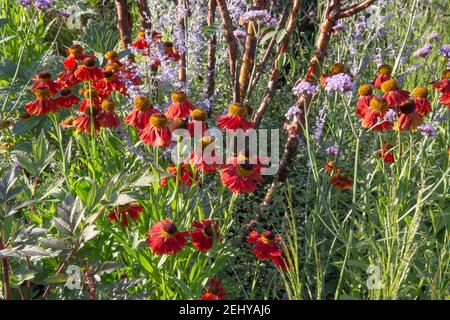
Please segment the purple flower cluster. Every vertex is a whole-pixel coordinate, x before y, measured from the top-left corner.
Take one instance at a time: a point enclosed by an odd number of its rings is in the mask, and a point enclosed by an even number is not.
[[[330,146],[328,147],[327,147],[325,151],[329,154],[335,156],[339,153],[340,150],[339,147],[334,146]]]
[[[275,18],[271,16],[267,10],[250,10],[243,14],[240,18],[240,24],[243,25],[247,23],[249,21],[259,21],[267,25],[275,25],[278,23],[278,19]]]
[[[440,37],[439,33],[435,32],[431,33],[429,36],[429,40],[434,41],[439,41],[441,37]]]
[[[300,110],[295,106],[291,106],[285,114],[285,117],[290,120],[294,116],[300,112]]]
[[[45,11],[54,7],[54,0],[18,0],[18,4],[23,7],[28,8],[31,6],[34,6],[37,10],[44,11]]]
[[[435,137],[437,133],[437,129],[436,128],[433,124],[429,123],[425,124],[423,124],[417,127],[417,128],[421,133],[423,136],[433,138]]]
[[[394,123],[395,119],[395,118],[397,115],[396,111],[393,109],[389,109],[385,114],[384,119],[385,117],[385,120],[391,123]]]
[[[345,73],[339,73],[329,77],[327,80],[325,90],[329,93],[338,91],[341,92],[345,92],[352,91],[354,88],[353,78],[349,75]]]
[[[417,57],[421,57],[424,58],[428,56],[431,52],[433,48],[433,47],[431,44],[427,43],[421,48],[420,48],[413,53],[413,56]]]
[[[246,32],[240,29],[237,29],[233,31],[234,36],[237,38],[243,39],[246,38]]]
[[[440,49],[439,48],[438,54],[447,58],[449,58],[450,56],[450,45],[448,44],[443,45]]]
[[[299,96],[305,94],[310,95],[314,94],[318,92],[318,90],[317,86],[305,80],[303,80],[295,86],[292,90],[294,95]]]
[[[319,143],[321,139],[323,132],[324,126],[328,111],[328,105],[325,103],[324,103],[322,108],[319,112],[318,116],[316,120],[316,124],[313,135],[315,140]]]

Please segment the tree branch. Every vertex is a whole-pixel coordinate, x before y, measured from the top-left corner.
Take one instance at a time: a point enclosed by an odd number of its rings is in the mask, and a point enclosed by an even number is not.
[[[347,8],[342,9],[336,17],[336,19],[341,19],[343,18],[352,16],[364,10],[369,7],[369,6],[375,2],[375,0],[364,0],[359,3],[354,5]]]
[[[130,15],[128,10],[128,6],[126,0],[115,0],[116,11],[118,19],[118,27],[121,40],[124,48],[127,49],[129,44],[131,44],[131,22]]]
[[[206,86],[205,95],[205,99],[209,99],[214,95],[215,83],[215,75],[216,53],[216,47],[217,39],[215,31],[208,40],[208,49],[207,66],[207,70],[205,88]],[[216,0],[209,0],[208,5],[208,11],[207,24],[209,28],[213,27],[215,19],[216,4]]]

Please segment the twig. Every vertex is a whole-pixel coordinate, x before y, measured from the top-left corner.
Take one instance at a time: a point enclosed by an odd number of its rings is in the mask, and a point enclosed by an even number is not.
[[[210,99],[214,95],[215,83],[215,75],[216,53],[216,49],[217,39],[215,31],[208,40],[208,48],[207,67],[206,82],[205,86],[206,86],[205,98]],[[208,11],[207,24],[209,28],[213,27],[215,19],[216,4],[216,0],[209,0],[208,5]]]
[[[118,27],[121,40],[124,48],[127,49],[129,44],[131,44],[131,28],[132,24],[131,19],[131,15],[129,14],[127,2],[126,0],[115,0],[116,11],[118,20]]]
[[[258,127],[262,119],[268,108],[270,102],[275,92],[276,86],[278,82],[280,73],[279,67],[279,61],[283,55],[287,48],[290,40],[290,37],[297,21],[297,17],[301,6],[301,0],[295,0],[289,15],[289,18],[285,28],[286,32],[281,42],[274,60],[272,66],[271,74],[270,79],[263,98],[261,103],[258,109],[255,113],[253,117],[254,126]]]
[[[230,73],[233,85],[233,93],[234,101],[237,102],[239,101],[239,84],[236,78],[237,76],[236,67],[238,51],[237,42],[233,32],[233,27],[231,18],[228,10],[227,5],[225,0],[216,0],[222,20],[222,26],[224,30],[225,36],[227,42],[227,46],[229,65]]]
[[[184,14],[180,14],[180,11],[184,13],[186,8],[184,0],[178,0],[177,5],[177,17],[178,25],[180,29],[180,33],[184,39],[184,44],[186,44],[186,18]],[[186,85],[186,51],[185,53],[186,48],[184,48],[179,60],[179,66],[178,75],[179,81]],[[183,8],[183,10],[180,9]]]

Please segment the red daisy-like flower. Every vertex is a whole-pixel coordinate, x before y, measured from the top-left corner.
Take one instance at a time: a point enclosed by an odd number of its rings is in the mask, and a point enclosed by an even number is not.
[[[98,120],[101,126],[101,127],[108,128],[114,128],[118,127],[120,122],[119,118],[115,112],[115,105],[113,101],[107,99],[102,102],[101,106],[103,111],[98,115]]]
[[[75,77],[79,80],[82,81],[98,81],[102,79],[103,78],[103,74],[100,68],[97,67],[95,59],[91,57],[88,57],[83,60],[83,62],[77,69],[74,73]]]
[[[74,128],[73,121],[74,117],[67,117],[63,119],[60,123],[61,127],[64,129]]]
[[[147,245],[151,248],[153,253],[160,255],[167,254],[173,254],[178,252],[185,247],[187,243],[186,238],[189,237],[189,232],[179,232],[176,226],[172,221],[167,219],[168,220],[161,221],[155,224],[152,229],[148,231]]]
[[[35,88],[34,92],[36,99],[28,103],[24,107],[29,114],[34,115],[41,115],[46,114],[50,112],[58,112],[58,105],[55,101],[51,96],[51,93],[49,88],[45,86],[40,86]]]
[[[447,92],[443,94],[439,97],[439,102],[440,104],[448,106],[450,109],[450,92]]]
[[[122,62],[117,58],[118,56],[117,52],[114,50],[109,50],[104,55],[107,60],[107,65],[111,65],[114,64],[121,68],[124,66],[124,63]]]
[[[351,178],[344,174],[338,173],[336,174],[335,174],[331,177],[330,181],[334,186],[335,188],[339,190],[343,190],[350,189],[352,186],[353,182]]]
[[[174,61],[178,61],[181,57],[179,53],[175,50],[172,42],[164,42],[163,46],[166,57],[170,60]]]
[[[149,46],[149,44],[147,40],[146,41],[146,36],[145,31],[139,31],[138,34],[138,38],[131,45],[142,52],[140,53],[147,54],[146,51],[148,50]]]
[[[120,220],[124,226],[128,228],[128,216],[132,221],[136,221],[139,217],[139,215],[144,209],[144,207],[135,202],[134,202],[123,205],[121,205],[117,207],[110,211],[107,217],[108,220],[113,221],[117,224],[118,224]]]
[[[410,97],[410,93],[407,91],[399,89],[398,85],[395,79],[389,79],[391,80],[384,81],[381,85],[381,89],[384,94],[384,97],[389,107],[394,108],[392,107],[397,107],[409,101]]]
[[[194,106],[190,103],[185,93],[180,91],[172,93],[171,98],[172,98],[172,102],[169,106],[165,113],[168,119],[172,120],[178,118],[183,119],[187,118],[192,110],[194,110]]]
[[[371,128],[375,131],[384,131],[388,130],[392,128],[392,124],[388,121],[384,121],[384,117],[386,113],[389,108],[387,102],[381,97],[373,97],[370,102],[367,110],[362,120],[361,124],[363,128]],[[380,123],[377,125],[375,124]]]
[[[287,259],[287,258],[283,250],[280,255],[272,257],[271,260],[275,265],[278,269],[283,270],[291,269],[293,266],[287,263],[291,262]]]
[[[251,193],[256,189],[258,184],[262,183],[261,168],[261,164],[257,163],[250,163],[250,158],[241,155],[238,157],[233,157],[230,162],[230,164],[225,165],[220,174],[222,183],[226,186],[233,192],[237,194],[243,193]],[[256,161],[251,161],[252,162],[258,162]]]
[[[335,165],[334,161],[329,161],[325,163],[324,164],[324,171],[327,173],[337,172],[341,172],[342,169],[340,167],[336,166]]]
[[[389,65],[384,64],[379,67],[378,66],[377,75],[372,84],[374,88],[381,89],[381,87],[382,83],[386,81],[391,79],[392,69],[393,68]]]
[[[92,117],[91,119],[91,114],[89,109],[86,113],[82,113],[78,116],[74,117],[73,121],[73,125],[76,129],[76,131],[90,134],[95,132],[96,131],[100,130],[101,126],[101,125],[98,118],[102,111],[101,111],[99,107],[93,105],[92,110]],[[91,128],[91,122],[93,123],[94,127],[95,128]]]
[[[218,224],[209,219],[200,220],[200,221],[196,220],[192,222],[192,226],[198,229],[191,231],[191,235],[192,243],[196,248],[199,251],[203,252],[208,250],[212,248],[212,247],[215,242],[219,237],[219,228]]]
[[[84,96],[84,100],[81,103],[79,108],[78,109],[79,112],[89,112],[91,105],[97,107],[101,107],[102,97],[99,96],[97,91],[95,88],[91,87],[89,91],[89,89],[84,90],[80,90]]]
[[[383,161],[387,164],[391,164],[395,162],[395,160],[394,155],[392,150],[394,146],[388,143],[384,143],[382,149],[376,152],[376,156],[379,158],[383,158]]]
[[[206,174],[215,173],[220,166],[221,162],[217,161],[218,159],[222,159],[221,155],[215,150],[214,145],[214,138],[210,136],[205,136],[200,139],[199,144],[190,155],[187,160],[191,165],[195,166],[197,170],[204,172]]]
[[[64,72],[59,73],[58,76],[57,80],[55,82],[62,88],[72,88],[72,87],[80,82],[75,76],[74,73],[76,69],[71,69]]]
[[[98,93],[103,96],[108,96],[113,92],[118,92],[122,94],[126,93],[126,88],[124,83],[116,76],[114,72],[110,70],[105,70],[107,71],[103,71],[103,74],[104,78],[96,82],[95,82],[93,86],[97,89]]]
[[[280,256],[282,249],[280,244],[281,238],[280,236],[276,235],[269,231],[265,231],[259,234],[255,229],[249,235],[247,241],[249,244],[253,244],[254,246],[252,251],[258,259],[262,260],[267,259],[272,259],[273,257]]]
[[[399,115],[397,120],[394,125],[394,130],[399,131],[405,131],[407,130],[416,131],[418,126],[423,123],[423,118],[415,111],[416,107],[414,101],[409,101],[398,107]]]
[[[431,83],[432,85],[433,90],[436,90],[444,94],[445,93],[450,92],[450,69],[447,69],[443,71],[443,72],[440,80],[435,81]]]
[[[428,91],[426,88],[418,87],[413,90],[412,95],[414,99],[414,102],[416,106],[416,111],[419,115],[423,117],[424,116],[428,113],[431,112],[431,106],[429,101],[428,100]]]
[[[364,84],[359,87],[358,90],[359,97],[357,103],[356,113],[361,119],[364,118],[368,110],[370,102],[373,97],[373,91],[372,87],[368,84]]]
[[[201,109],[196,109],[192,111],[191,110],[191,115],[192,119],[188,124],[187,129],[189,132],[191,136],[202,136],[207,129],[206,119],[208,118],[208,114],[205,110]]]
[[[150,118],[153,114],[158,113],[153,107],[148,97],[143,96],[139,96],[135,98],[133,103],[134,107],[132,111],[125,117],[124,121],[128,124],[133,126],[139,130],[142,130],[146,127],[150,120]]]
[[[221,281],[215,278],[211,278],[207,283],[204,289],[204,293],[201,297],[200,299],[203,300],[223,300],[226,298],[226,294]]]
[[[84,50],[82,46],[78,44],[72,44],[66,51],[68,55],[68,57],[63,61],[63,65],[66,70],[70,70],[76,68],[78,65],[77,61],[83,61],[86,57]]]
[[[50,91],[52,95],[57,93],[60,89],[60,85],[52,80],[50,73],[46,71],[42,71],[44,72],[41,72],[36,76],[31,79],[34,81],[32,88],[33,87],[32,91],[34,92],[34,90],[38,87],[47,87]]]
[[[253,122],[246,120],[246,116],[247,116],[249,112],[248,108],[238,103],[234,103],[229,106],[228,110],[228,114],[217,117],[218,119],[217,123],[220,128],[225,129],[229,129],[234,130],[241,129],[245,131],[249,129],[253,128]]]
[[[189,187],[193,184],[191,183],[197,182],[199,176],[195,175],[194,174],[190,166],[191,165],[186,165],[185,163],[181,163],[179,166],[180,170],[180,181],[181,183],[189,186]],[[169,179],[176,179],[177,177],[177,168],[174,164],[170,163],[167,168],[166,170],[170,175],[163,178],[160,183],[161,187],[164,187]]]
[[[54,99],[56,104],[57,104],[62,108],[70,108],[73,106],[77,105],[80,101],[78,97],[74,95],[73,94],[70,88],[65,88],[60,91],[60,97],[58,97]]]
[[[171,143],[171,133],[168,127],[168,121],[167,117],[163,114],[159,113],[154,113],[156,114],[151,115],[149,122],[145,128],[140,132],[139,136],[142,141],[146,144],[150,145],[154,147],[168,147]]]

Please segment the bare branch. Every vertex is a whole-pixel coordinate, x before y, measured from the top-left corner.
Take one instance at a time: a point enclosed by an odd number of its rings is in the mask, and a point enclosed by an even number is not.
[[[127,49],[129,44],[131,44],[131,25],[132,25],[129,12],[128,10],[128,6],[126,0],[115,0],[116,11],[118,19],[118,27],[121,40],[124,48]]]
[[[216,52],[216,47],[217,39],[215,31],[208,40],[208,48],[207,67],[206,82],[205,86],[206,86],[205,98],[210,99],[214,95],[215,83],[214,77],[215,77]],[[216,0],[209,0],[208,5],[208,12],[207,23],[210,28],[214,25],[215,18],[216,4]]]
[[[349,7],[343,9],[337,14],[336,19],[339,19],[352,16],[364,10],[369,7],[369,6],[375,2],[375,0],[364,0],[359,3]]]

